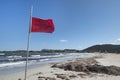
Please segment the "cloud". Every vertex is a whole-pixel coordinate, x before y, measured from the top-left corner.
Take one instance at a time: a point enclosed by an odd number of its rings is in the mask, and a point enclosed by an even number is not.
[[[115,43],[116,42],[120,42],[120,38],[116,39]]]
[[[120,38],[118,38],[117,41],[120,42]]]
[[[68,40],[66,40],[62,39],[62,40],[59,41],[61,42],[68,42]]]

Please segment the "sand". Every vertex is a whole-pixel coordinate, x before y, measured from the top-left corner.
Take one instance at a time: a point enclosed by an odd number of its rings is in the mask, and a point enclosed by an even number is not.
[[[66,77],[66,79],[68,78],[68,80],[120,80],[120,76],[116,76],[104,74],[100,74],[96,73],[87,74],[83,72],[67,71],[62,70],[64,69],[55,68],[51,68],[51,65],[53,64],[46,64],[48,65],[44,65],[37,68],[31,69],[28,70],[27,80],[45,80],[43,79],[38,79],[38,77],[46,77],[51,78],[56,78],[56,80],[65,80],[65,79],[58,78],[57,75],[63,75],[61,76]],[[99,63],[99,64],[107,66],[114,65],[120,67],[120,54],[97,54],[97,56],[102,56],[102,58],[98,58],[96,59]],[[16,73],[7,75],[0,76],[0,80],[19,80],[17,79],[21,78],[21,80],[24,80],[24,72],[20,72]],[[69,76],[69,79],[68,77],[66,76]],[[50,80],[49,78],[48,80]],[[54,79],[50,79],[52,80]]]
[[[119,66],[120,68],[120,54],[112,54],[108,53],[110,54],[102,54],[102,57],[104,58],[95,59],[99,62],[100,62],[101,65],[109,66],[112,65]]]

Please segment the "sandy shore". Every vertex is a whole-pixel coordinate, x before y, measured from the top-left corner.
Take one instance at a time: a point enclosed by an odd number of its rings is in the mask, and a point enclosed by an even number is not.
[[[63,78],[64,77],[68,78],[66,77],[69,76],[69,79],[68,80],[120,80],[120,76],[116,76],[104,74],[92,73],[90,75],[83,72],[67,71],[62,70],[64,69],[55,68],[51,68],[51,65],[53,64],[46,64],[48,65],[44,65],[40,67],[28,70],[28,73],[27,80],[44,80],[46,79],[38,79],[38,77],[45,77],[50,78],[46,80],[65,80],[67,79],[64,79],[58,78],[58,74],[60,76],[61,74]],[[120,54],[97,54],[97,56],[103,55],[102,56],[102,58],[98,58],[96,59],[99,63],[99,64],[107,66],[114,65],[120,67]],[[21,80],[24,80],[24,72],[20,72],[18,73],[0,76],[0,80],[19,80],[17,79],[21,78]],[[66,75],[67,75],[67,76],[63,76]]]

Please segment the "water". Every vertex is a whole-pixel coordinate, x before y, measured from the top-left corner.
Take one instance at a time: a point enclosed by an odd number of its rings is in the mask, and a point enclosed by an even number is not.
[[[52,54],[48,53],[50,54],[47,54],[43,55],[45,54],[37,55],[31,55],[31,57],[29,57],[28,68],[29,69],[41,66],[42,65],[50,63],[61,62],[67,60],[76,59],[74,58],[79,58],[90,57],[94,55],[95,54],[85,53],[63,53],[65,54],[61,53]],[[0,58],[0,75],[3,75],[17,72],[24,71],[25,65],[25,57],[17,56],[6,56],[8,57]]]

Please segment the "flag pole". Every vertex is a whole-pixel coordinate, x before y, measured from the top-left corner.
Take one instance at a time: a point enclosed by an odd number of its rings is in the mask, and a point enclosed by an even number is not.
[[[30,13],[30,20],[29,27],[28,34],[27,47],[26,59],[25,70],[25,75],[24,80],[27,80],[27,75],[28,63],[29,52],[30,40],[30,34],[32,22],[32,16],[33,6],[31,6]]]

